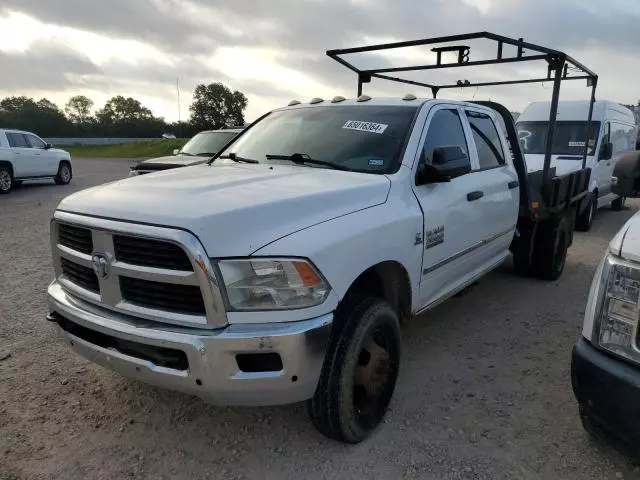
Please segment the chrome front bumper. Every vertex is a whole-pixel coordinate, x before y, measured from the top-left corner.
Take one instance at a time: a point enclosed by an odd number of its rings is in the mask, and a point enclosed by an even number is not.
[[[129,377],[165,388],[196,395],[208,402],[221,405],[243,405],[252,406],[285,404],[306,400],[313,396],[319,379],[333,318],[331,314],[307,320],[276,324],[237,324],[214,330],[175,326],[136,318],[99,307],[69,294],[55,280],[48,288],[49,319],[54,323],[59,334],[76,352],[92,361]],[[105,348],[86,339],[97,336],[107,339],[117,339],[138,345],[183,352],[188,362],[187,369],[176,369],[158,365],[151,360],[120,351],[116,347]],[[240,370],[236,358],[237,354],[260,354],[278,353],[282,361],[282,369],[277,371],[249,372]],[[91,335],[82,338],[71,333],[62,325],[79,325],[83,332],[91,331]]]

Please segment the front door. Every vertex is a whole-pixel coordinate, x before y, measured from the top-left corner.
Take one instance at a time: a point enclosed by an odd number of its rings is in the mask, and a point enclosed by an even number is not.
[[[424,220],[422,274],[420,288],[420,306],[424,308],[456,288],[478,266],[477,247],[482,241],[482,222],[481,209],[476,197],[481,189],[471,171],[478,168],[469,154],[469,149],[462,118],[463,113],[457,106],[440,104],[430,110],[426,128],[421,139],[422,146],[418,164],[427,163],[436,167],[441,166],[442,152],[455,150],[462,153],[456,157],[456,167],[460,167],[462,162],[467,162],[466,174],[463,168],[456,168],[460,172],[448,182],[414,186],[414,191],[422,209]]]
[[[603,128],[604,128],[597,162],[593,173],[597,186],[599,199],[606,198],[611,192],[611,177],[613,172],[614,164],[612,157],[605,158],[605,147],[611,140],[611,122],[606,122]],[[602,206],[601,201],[598,206]]]
[[[58,159],[55,154],[55,153],[50,150],[45,148],[46,144],[43,140],[36,136],[31,134],[24,134],[29,144],[34,151],[34,155],[37,159],[37,164],[36,168],[38,173],[33,174],[39,176],[43,176],[56,175],[58,168]]]

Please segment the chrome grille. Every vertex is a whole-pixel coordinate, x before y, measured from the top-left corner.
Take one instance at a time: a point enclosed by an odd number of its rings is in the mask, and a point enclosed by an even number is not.
[[[181,230],[100,219],[57,211],[51,226],[51,235],[54,266],[58,281],[69,293],[85,300],[122,313],[150,320],[168,323],[217,327],[226,325],[227,319],[222,298],[212,266],[202,246],[194,235]],[[69,236],[62,233],[72,231],[77,235],[84,235],[84,243],[66,241]],[[97,257],[107,263],[107,269],[97,269],[98,275],[93,271],[93,261]]]
[[[188,285],[178,285],[158,282],[126,277],[120,277],[120,285],[123,298],[127,300],[146,307],[155,308],[182,313],[205,315],[205,308],[199,287]]]
[[[99,291],[99,284],[98,279],[92,268],[88,268],[77,264],[62,257],[61,264],[63,274],[72,282],[87,290],[98,293]]]
[[[145,238],[117,235],[113,235],[113,240],[115,255],[117,260],[132,264],[160,268],[188,271],[193,271],[193,268],[185,252],[178,246],[174,244]]]
[[[86,228],[82,228],[62,223],[59,226],[59,240],[61,244],[80,252],[88,254],[92,254],[93,246],[91,231]]]

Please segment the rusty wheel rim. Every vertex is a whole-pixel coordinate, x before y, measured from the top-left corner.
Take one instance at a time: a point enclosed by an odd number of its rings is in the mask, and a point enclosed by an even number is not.
[[[397,375],[397,347],[389,332],[382,328],[377,328],[369,333],[362,342],[354,374],[353,391],[353,405],[356,414],[363,423],[374,426],[384,414],[387,408],[393,392]]]

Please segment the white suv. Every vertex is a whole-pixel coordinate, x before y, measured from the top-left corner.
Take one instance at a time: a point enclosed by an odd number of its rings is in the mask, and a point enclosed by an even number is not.
[[[68,184],[72,177],[72,171],[70,154],[63,150],[54,148],[35,134],[24,131],[4,129],[0,129],[0,194],[8,193],[14,186],[18,186],[25,180],[48,178],[54,179],[57,184]]]

